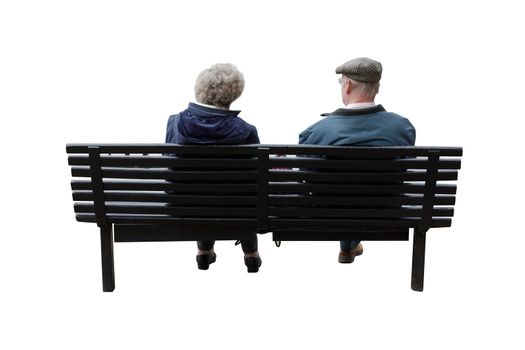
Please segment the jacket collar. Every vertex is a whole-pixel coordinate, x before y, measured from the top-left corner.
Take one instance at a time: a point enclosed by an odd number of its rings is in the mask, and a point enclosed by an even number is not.
[[[188,106],[188,110],[193,114],[200,117],[206,117],[225,116],[223,117],[230,116],[236,116],[241,112],[238,110],[227,110],[215,108],[211,108],[194,103],[190,102]]]
[[[386,111],[383,106],[380,104],[373,107],[366,108],[352,109],[342,108],[338,109],[333,112],[329,113],[324,113],[320,115],[322,116],[348,116],[361,115],[382,112]]]

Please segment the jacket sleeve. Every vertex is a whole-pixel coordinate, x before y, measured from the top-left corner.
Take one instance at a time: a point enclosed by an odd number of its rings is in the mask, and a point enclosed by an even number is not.
[[[318,144],[318,143],[314,134],[312,127],[310,127],[306,129],[299,134],[299,144]]]
[[[416,137],[416,131],[414,127],[411,123],[411,122],[407,120],[408,123],[407,130],[408,141],[411,146],[413,146],[415,145]]]
[[[165,143],[179,143],[180,141],[178,135],[177,125],[177,121],[178,115],[173,115],[169,117],[167,124],[165,140]]]

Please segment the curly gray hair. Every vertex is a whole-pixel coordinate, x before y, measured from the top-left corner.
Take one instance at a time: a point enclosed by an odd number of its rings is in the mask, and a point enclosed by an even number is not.
[[[231,103],[241,95],[244,88],[244,76],[233,64],[227,63],[221,63],[210,66],[211,67],[201,72],[197,78],[194,89],[197,102],[222,108],[228,109]]]

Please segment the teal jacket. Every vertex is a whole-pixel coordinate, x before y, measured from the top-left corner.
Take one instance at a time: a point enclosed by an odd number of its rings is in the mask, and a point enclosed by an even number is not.
[[[359,109],[339,109],[331,113],[322,114],[325,118],[309,127],[300,134],[299,139],[299,144],[337,145],[354,146],[411,146],[415,144],[416,133],[415,129],[409,120],[394,113],[388,112],[380,104],[374,107]]]

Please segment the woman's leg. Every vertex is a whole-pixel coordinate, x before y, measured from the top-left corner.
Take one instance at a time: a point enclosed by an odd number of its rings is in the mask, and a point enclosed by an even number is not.
[[[197,241],[198,251],[199,249],[199,254],[208,254],[210,250],[213,250],[215,242],[216,241]]]
[[[257,236],[258,235],[254,234],[253,237],[247,240],[241,240],[241,243],[242,249],[245,254],[245,256],[258,256],[258,243]]]
[[[207,270],[210,264],[216,262],[216,255],[213,250],[214,245],[215,241],[197,241],[198,248],[198,252],[196,258],[199,270]]]

